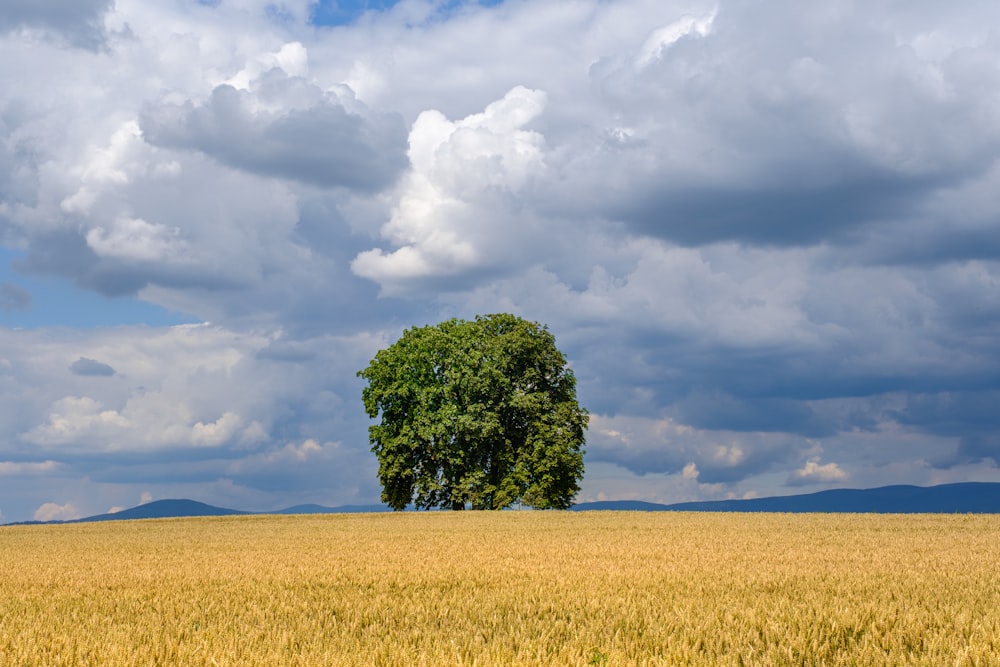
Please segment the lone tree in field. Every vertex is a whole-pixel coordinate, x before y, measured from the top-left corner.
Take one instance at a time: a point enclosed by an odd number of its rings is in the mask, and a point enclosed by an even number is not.
[[[373,451],[378,457],[383,502],[400,511],[412,502],[418,509],[443,508],[503,509],[519,502],[538,508],[568,508],[577,492],[583,472],[583,444],[589,413],[577,404],[575,378],[548,328],[508,314],[495,314],[468,321],[454,319],[432,326],[410,328],[391,346],[378,352],[368,367],[357,374],[369,382],[362,395],[367,415],[382,422],[368,428]]]

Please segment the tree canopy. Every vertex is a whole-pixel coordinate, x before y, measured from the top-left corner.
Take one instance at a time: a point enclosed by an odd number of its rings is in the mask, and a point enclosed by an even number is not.
[[[468,321],[453,319],[435,325],[407,329],[399,340],[380,352],[358,375],[368,381],[362,396],[369,417],[382,420],[368,428],[372,450],[378,457],[383,502],[399,511],[412,503],[419,509],[444,508],[502,509],[519,502],[537,508],[566,508],[571,505],[583,473],[583,448],[589,413],[576,402],[576,378],[546,327],[508,314],[493,314]]]

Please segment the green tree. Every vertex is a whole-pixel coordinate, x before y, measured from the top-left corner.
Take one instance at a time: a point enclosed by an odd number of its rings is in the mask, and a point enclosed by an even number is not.
[[[367,415],[381,421],[368,429],[373,452],[378,456],[383,502],[400,511],[412,502],[418,508],[501,509],[520,502],[536,508],[568,508],[576,495],[583,472],[583,448],[589,413],[576,402],[576,380],[547,327],[507,314],[495,314],[468,321],[454,319],[432,326],[410,328],[390,347],[381,350],[359,376],[368,381],[362,396]]]

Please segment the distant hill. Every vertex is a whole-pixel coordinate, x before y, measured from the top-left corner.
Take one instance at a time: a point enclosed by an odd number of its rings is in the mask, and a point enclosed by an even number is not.
[[[665,511],[669,509],[667,505],[649,502],[633,500],[614,500],[610,501],[598,501],[575,504],[570,509],[574,511],[604,510],[623,511]]]
[[[98,515],[67,522],[72,523],[115,520],[162,518],[220,516],[263,514],[321,514],[344,513],[379,512],[390,511],[388,507],[381,505],[351,505],[335,507],[329,507],[316,504],[304,504],[270,512],[251,512],[218,507],[191,500],[181,499],[155,501],[118,512]]]
[[[113,513],[109,513],[92,516],[66,522],[73,523],[137,519],[189,517],[241,515],[250,514],[249,512],[217,507],[196,501],[185,499],[165,499],[151,502],[128,509]]]
[[[300,514],[367,513],[392,511],[386,505],[349,505],[334,507],[329,507],[316,504],[305,504],[268,512],[252,512],[219,507],[188,499],[167,499],[155,501],[117,512],[101,514],[72,520],[36,521],[17,522],[3,525],[28,525],[95,522],[140,519],[223,516],[265,514],[281,514],[285,515]]]
[[[979,483],[971,482],[924,487],[905,485],[888,486],[870,489],[835,489],[806,494],[749,499],[687,502],[667,505],[633,500],[585,502],[574,505],[572,511],[616,510],[623,511],[773,512],[802,513],[812,512],[837,513],[1000,513],[1000,483]],[[303,504],[269,512],[250,512],[218,507],[187,499],[170,499],[151,502],[118,512],[102,514],[69,521],[28,521],[10,525],[21,525],[47,523],[77,523],[139,519],[264,514],[315,514],[391,512],[385,505],[350,505],[331,507],[314,504]]]
[[[600,510],[692,511],[715,512],[786,512],[793,513],[816,512],[847,513],[1000,513],[1000,483],[979,483],[971,482],[924,487],[905,485],[888,486],[870,489],[835,489],[806,494],[749,499],[688,502],[667,505],[629,501],[605,501],[576,504],[572,509],[577,511]]]

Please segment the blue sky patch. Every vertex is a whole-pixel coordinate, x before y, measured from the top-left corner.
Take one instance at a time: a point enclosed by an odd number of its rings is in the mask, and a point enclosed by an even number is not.
[[[399,0],[320,0],[315,6],[310,20],[314,25],[325,26],[350,25],[367,12],[382,12],[390,9],[398,4]],[[477,4],[483,6],[493,6],[501,4],[503,0],[480,0],[476,3],[470,3],[466,0],[448,0],[439,4],[438,13],[445,16],[464,4]]]
[[[15,251],[0,247],[0,326],[12,328],[30,328],[52,326],[87,328],[139,324],[144,324],[155,327],[194,323],[199,320],[166,309],[135,297],[122,297],[110,298],[89,290],[82,289],[59,277],[24,275],[11,270],[12,264],[21,256]]]

